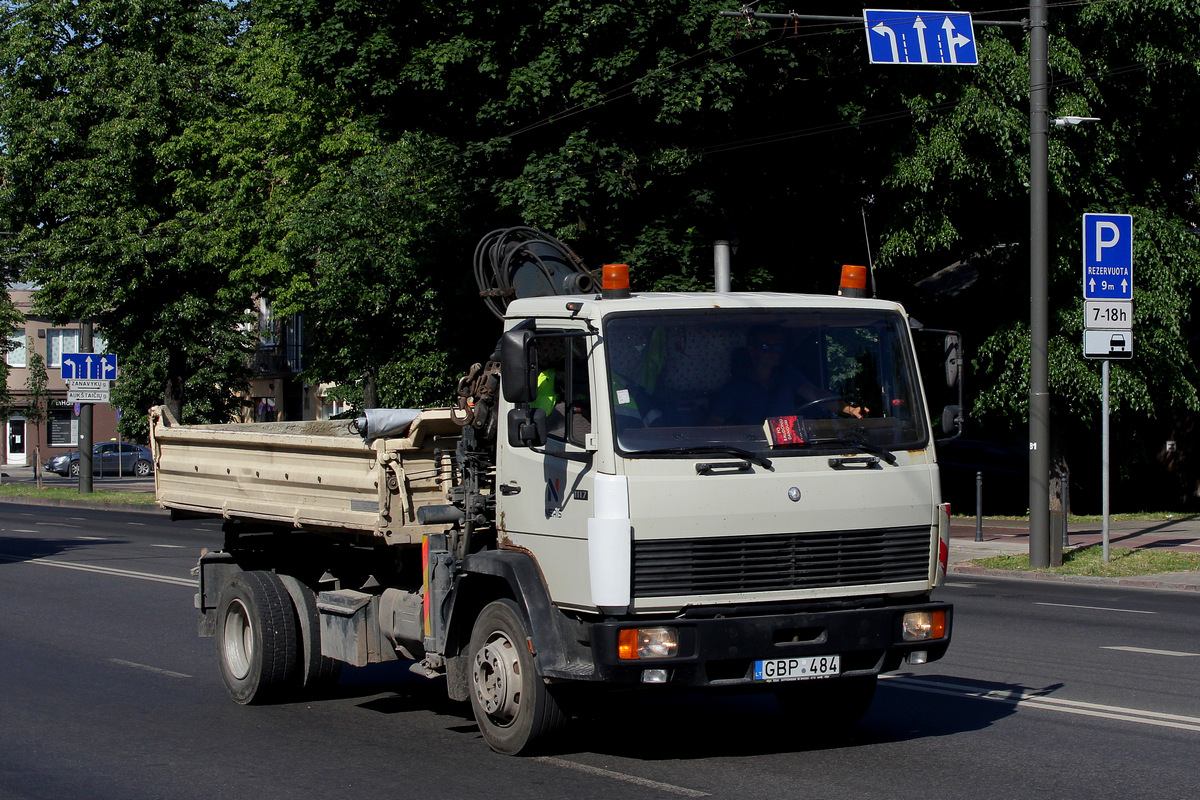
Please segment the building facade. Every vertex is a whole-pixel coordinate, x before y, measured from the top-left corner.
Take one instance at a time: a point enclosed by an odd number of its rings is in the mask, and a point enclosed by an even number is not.
[[[0,463],[15,466],[34,465],[36,457],[43,464],[53,456],[78,449],[80,405],[67,401],[67,386],[61,375],[62,354],[79,352],[81,326],[77,321],[64,325],[56,325],[32,312],[34,286],[19,283],[8,286],[10,299],[25,316],[23,326],[8,333],[13,347],[7,354],[9,407],[4,420],[4,444],[0,451]],[[27,387],[34,352],[45,360],[48,400],[45,419],[39,422],[31,412]],[[99,442],[116,438],[117,411],[109,403],[95,403],[93,415],[93,442]],[[103,335],[94,335],[94,352],[105,352]]]

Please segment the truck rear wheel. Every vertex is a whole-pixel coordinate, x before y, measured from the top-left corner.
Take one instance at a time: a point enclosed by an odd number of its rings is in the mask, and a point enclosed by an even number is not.
[[[786,715],[810,721],[829,728],[848,728],[860,720],[867,712],[873,700],[877,683],[877,675],[802,681],[775,690],[776,699]]]
[[[234,574],[222,589],[218,605],[219,621],[216,638],[218,660],[223,681],[232,699],[239,704],[261,703],[280,698],[285,690],[295,685],[299,663],[297,622],[291,599],[285,586],[276,574],[263,571],[248,571]]]
[[[469,645],[471,677],[471,703],[475,718],[489,746],[500,754],[514,755],[529,751],[536,741],[563,726],[567,718],[534,667],[526,624],[516,604],[506,599],[493,602],[484,608],[475,622]]]

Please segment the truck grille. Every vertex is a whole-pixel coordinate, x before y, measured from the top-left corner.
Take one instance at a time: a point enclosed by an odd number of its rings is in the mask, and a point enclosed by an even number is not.
[[[633,597],[645,597],[778,591],[928,580],[931,532],[929,525],[903,528],[846,531],[833,531],[710,538],[633,541]]]

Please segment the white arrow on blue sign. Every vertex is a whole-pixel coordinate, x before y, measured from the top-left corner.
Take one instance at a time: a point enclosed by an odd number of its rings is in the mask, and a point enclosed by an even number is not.
[[[83,379],[90,379],[111,380],[117,378],[117,354],[81,353],[64,353],[62,357],[61,374],[64,380]]]
[[[961,12],[863,9],[871,64],[978,65],[978,58],[970,14]]]
[[[1131,215],[1089,213],[1083,215],[1083,295],[1085,300],[1132,300],[1132,277],[1133,255],[1132,244],[1133,224]]]

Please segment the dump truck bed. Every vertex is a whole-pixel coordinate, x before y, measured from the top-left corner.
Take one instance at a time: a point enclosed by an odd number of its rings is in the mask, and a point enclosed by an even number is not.
[[[309,421],[204,425],[178,425],[162,406],[151,409],[151,447],[154,455],[156,496],[159,506],[181,512],[232,519],[255,520],[347,538],[399,544],[419,542],[423,534],[443,531],[444,526],[423,526],[416,524],[416,508],[446,502],[433,445],[435,435],[457,436],[461,430],[447,408],[422,410],[403,437],[380,439],[368,443],[349,429],[346,421]]]

